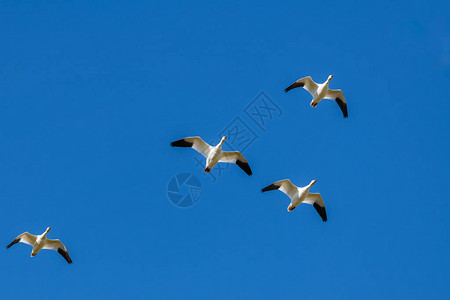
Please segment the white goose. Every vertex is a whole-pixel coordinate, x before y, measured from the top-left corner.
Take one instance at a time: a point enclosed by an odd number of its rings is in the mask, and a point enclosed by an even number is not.
[[[310,93],[314,97],[310,104],[312,107],[316,107],[323,98],[328,99],[336,101],[344,115],[344,119],[348,117],[347,106],[345,98],[341,90],[333,90],[328,88],[329,83],[333,77],[331,74],[326,81],[322,84],[318,84],[313,81],[310,76],[302,78],[296,81],[287,88],[285,90],[286,93],[291,90],[298,87],[302,87]]]
[[[276,182],[262,189],[262,192],[278,189],[287,195],[292,200],[287,209],[289,212],[293,210],[302,203],[312,204],[316,210],[321,217],[324,223],[327,221],[327,217],[324,203],[320,194],[318,193],[310,193],[309,190],[311,186],[315,184],[317,180],[312,180],[310,184],[304,187],[300,188],[291,183],[290,179],[284,179]]]
[[[49,226],[44,233],[40,235],[33,235],[27,232],[23,233],[15,238],[6,248],[8,249],[12,246],[20,242],[30,245],[33,247],[31,254],[31,257],[34,257],[42,249],[48,249],[56,251],[63,256],[66,261],[71,265],[72,261],[65,246],[57,238],[56,240],[48,239],[46,237],[51,228]]]
[[[225,141],[227,137],[225,135],[221,140],[218,145],[214,147],[205,142],[199,137],[187,137],[183,139],[178,140],[171,143],[171,147],[190,147],[206,157],[206,161],[205,172],[209,173],[214,166],[219,162],[228,163],[236,163],[247,175],[252,175],[252,172],[247,161],[241,153],[237,151],[222,151],[222,145]]]

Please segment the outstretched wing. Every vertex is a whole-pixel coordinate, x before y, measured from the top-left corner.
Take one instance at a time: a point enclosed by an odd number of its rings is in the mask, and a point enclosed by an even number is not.
[[[27,232],[25,232],[18,236],[8,245],[5,247],[8,249],[12,246],[20,242],[33,246],[35,243],[37,238],[38,237]]]
[[[72,261],[66,248],[62,243],[61,241],[57,239],[53,240],[51,239],[47,239],[43,248],[44,249],[48,249],[56,251],[62,256],[63,256],[66,261],[70,264],[72,263]]]
[[[309,193],[306,197],[306,199],[302,202],[305,203],[313,205],[316,210],[324,222],[328,221],[327,220],[327,217],[325,207],[325,205],[320,194],[318,193]]]
[[[200,137],[186,137],[186,138],[175,141],[171,143],[172,148],[173,147],[190,147],[192,148],[201,154],[205,157],[207,157],[208,156],[210,152],[212,147],[201,139]]]
[[[330,99],[336,101],[340,108],[343,113],[345,119],[346,118],[348,117],[348,114],[346,100],[341,90],[333,90],[329,89],[325,97],[325,98]]]
[[[313,97],[316,92],[318,88],[318,85],[314,82],[310,76],[307,76],[296,81],[288,87],[285,90],[286,93],[291,90],[295,88],[302,87],[306,90],[307,90]]]
[[[264,192],[272,190],[279,190],[288,195],[291,200],[294,198],[298,191],[298,188],[294,185],[292,183],[289,179],[284,179],[286,180],[281,180],[274,183],[262,189],[262,192]]]
[[[221,156],[219,160],[219,162],[230,163],[235,163],[248,175],[252,175],[252,172],[247,161],[243,155],[238,151],[222,151]]]

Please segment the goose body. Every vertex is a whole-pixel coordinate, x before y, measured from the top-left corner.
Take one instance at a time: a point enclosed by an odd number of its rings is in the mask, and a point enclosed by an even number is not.
[[[324,222],[327,222],[327,217],[324,203],[320,194],[318,193],[310,193],[309,190],[316,182],[318,180],[312,180],[310,184],[304,187],[298,187],[293,184],[289,179],[285,179],[276,182],[262,189],[262,193],[263,192],[274,190],[279,190],[286,194],[292,200],[287,209],[289,213],[302,203],[306,203],[314,206],[314,207]]]
[[[252,172],[247,161],[243,155],[237,151],[223,151],[222,146],[226,139],[225,135],[221,140],[218,145],[212,146],[205,142],[199,137],[189,137],[172,142],[171,145],[173,147],[190,147],[192,148],[201,154],[206,158],[205,172],[209,173],[214,166],[219,162],[228,163],[236,163],[247,175],[252,175]]]
[[[331,74],[326,81],[322,84],[318,84],[314,82],[310,76],[302,78],[296,81],[287,88],[285,90],[286,93],[291,90],[295,88],[302,87],[306,90],[311,94],[313,98],[310,104],[312,107],[316,107],[321,100],[326,99],[334,100],[339,106],[345,118],[347,118],[348,114],[346,100],[341,90],[333,90],[328,87],[329,83],[333,77]]]
[[[31,258],[32,257],[36,256],[39,251],[43,249],[47,249],[56,251],[63,256],[66,261],[71,265],[72,261],[65,246],[58,239],[54,240],[50,239],[47,239],[47,235],[51,228],[49,226],[44,233],[40,235],[33,235],[27,232],[25,232],[15,238],[6,248],[8,249],[12,246],[20,242],[30,245],[33,247],[31,254]]]

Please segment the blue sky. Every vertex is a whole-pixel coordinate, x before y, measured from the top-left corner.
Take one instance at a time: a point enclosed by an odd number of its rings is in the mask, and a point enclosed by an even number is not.
[[[448,1],[384,1],[370,5],[359,1],[329,2],[240,2],[182,1],[176,3],[112,1],[107,3],[2,1],[0,12],[1,53],[0,58],[0,181],[1,241],[5,246],[23,231],[39,234],[51,225],[49,237],[63,240],[74,262],[70,266],[56,252],[44,251],[30,259],[31,247],[21,244],[0,251],[2,297],[62,299],[300,299],[416,299],[449,297],[450,251],[447,186],[449,177],[450,151],[448,83],[450,78],[450,26]],[[195,165],[193,149],[171,149],[169,142],[197,134],[217,144],[219,134],[238,116],[259,136],[244,152],[255,175],[249,177],[236,166],[231,166],[214,182]],[[288,214],[289,199],[280,192],[260,193],[260,188],[286,177],[301,186],[318,179],[311,191],[321,193],[327,208],[328,222],[324,224],[311,206],[305,205]],[[309,75],[321,83],[331,74],[335,75],[329,87],[342,89],[348,101],[349,119],[344,119],[336,103],[323,101],[314,109],[309,106],[311,96],[300,88],[285,95],[283,89],[300,77]],[[181,172],[191,173],[201,181],[204,192],[196,205],[186,209],[177,208],[166,198],[169,179]],[[260,129],[245,114],[244,108],[263,90],[283,112]]]

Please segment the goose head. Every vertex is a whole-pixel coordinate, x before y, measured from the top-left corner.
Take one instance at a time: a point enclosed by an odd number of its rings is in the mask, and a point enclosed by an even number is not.
[[[329,75],[327,81],[328,82],[330,82],[333,77],[333,75]]]
[[[287,209],[288,212],[290,212],[296,208],[296,206],[295,206],[291,203],[290,203]]]
[[[221,147],[223,143],[224,143],[227,138],[227,136],[223,136],[219,144],[220,148]]]
[[[318,180],[312,180],[309,185],[310,186],[314,185],[317,181]]]
[[[43,234],[44,238],[46,236],[51,229],[51,227],[47,227],[47,228]]]

